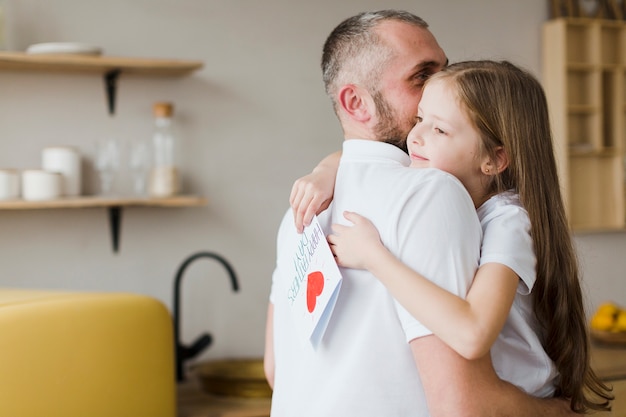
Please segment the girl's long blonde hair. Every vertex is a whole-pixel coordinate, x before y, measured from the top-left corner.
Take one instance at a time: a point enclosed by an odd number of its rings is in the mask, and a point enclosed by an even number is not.
[[[582,413],[592,410],[610,410],[611,391],[595,374],[590,366],[590,350],[578,264],[563,204],[554,153],[547,104],[543,89],[537,79],[526,71],[508,62],[474,61],[453,64],[430,78],[451,82],[461,104],[481,135],[483,151],[495,161],[497,147],[503,147],[509,159],[509,167],[494,178],[489,191],[495,193],[513,189],[519,194],[521,202],[527,211],[531,222],[531,233],[537,260],[535,284],[532,291],[534,311],[539,328],[539,335],[545,350],[555,364],[559,374],[556,384],[556,395],[571,400],[571,410]]]

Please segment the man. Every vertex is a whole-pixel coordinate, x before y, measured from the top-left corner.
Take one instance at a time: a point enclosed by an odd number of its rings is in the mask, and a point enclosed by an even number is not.
[[[344,223],[343,210],[357,211],[374,222],[386,246],[405,263],[453,293],[464,296],[477,268],[481,233],[474,207],[462,185],[452,176],[436,170],[410,170],[404,149],[406,136],[413,125],[424,80],[447,64],[446,57],[423,21],[409,13],[393,11],[361,14],[342,22],[326,40],[322,61],[325,85],[343,129],[345,138],[332,205],[319,218],[327,235],[332,223]],[[278,259],[268,311],[265,367],[268,379],[273,386],[272,417],[298,417],[493,416],[550,416],[569,415],[564,401],[533,399],[496,377],[489,358],[468,362],[450,349],[399,306],[376,279],[365,271],[342,269],[343,284],[327,329],[318,348],[302,342],[285,296],[292,278]],[[285,235],[295,230],[292,215],[288,210],[278,234],[278,257],[282,257]]]

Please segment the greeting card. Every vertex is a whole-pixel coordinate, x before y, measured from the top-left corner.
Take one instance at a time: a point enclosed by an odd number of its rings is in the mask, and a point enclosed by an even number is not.
[[[288,299],[291,309],[291,314],[302,334],[313,346],[317,347],[322,338],[334,308],[341,285],[342,277],[318,219],[315,217],[309,226],[305,228],[302,234],[298,234],[295,229],[290,237],[292,239],[290,256],[283,257],[283,270],[289,271],[289,284],[285,295]]]

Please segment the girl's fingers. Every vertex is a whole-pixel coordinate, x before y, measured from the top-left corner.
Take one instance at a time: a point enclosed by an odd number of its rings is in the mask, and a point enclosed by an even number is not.
[[[292,208],[295,208],[299,203],[302,197],[303,191],[299,185],[300,180],[296,180],[296,181],[292,187],[291,194],[290,192],[289,202]]]
[[[343,215],[346,219],[355,224],[362,222],[366,219],[358,213],[349,211],[344,211]]]

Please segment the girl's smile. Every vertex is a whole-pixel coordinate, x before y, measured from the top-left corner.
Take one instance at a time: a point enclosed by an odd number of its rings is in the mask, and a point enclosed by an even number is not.
[[[411,152],[410,155],[411,162],[428,161],[428,159],[414,152]]]

